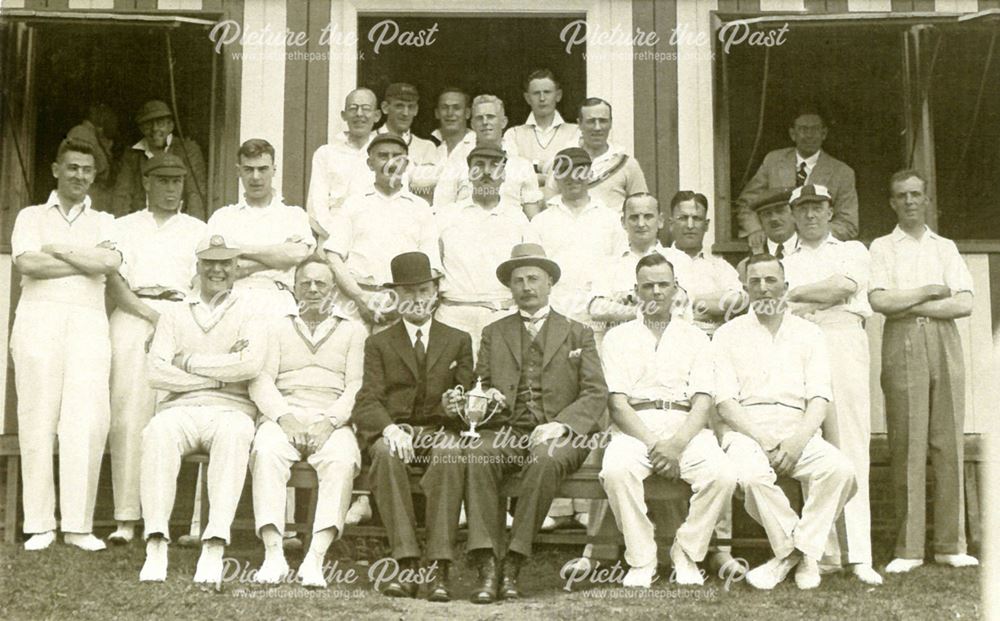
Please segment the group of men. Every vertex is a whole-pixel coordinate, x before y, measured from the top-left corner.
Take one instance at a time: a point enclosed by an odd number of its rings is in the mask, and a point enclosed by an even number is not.
[[[926,182],[916,170],[900,171],[890,181],[890,201],[900,226],[867,249],[855,240],[857,213],[839,209],[838,192],[821,183],[823,117],[805,112],[791,128],[799,167],[766,159],[781,175],[757,180],[765,191],[740,205],[754,252],[737,270],[702,247],[710,208],[704,195],[682,190],[664,209],[648,191],[636,161],[608,143],[612,106],[597,98],[584,100],[577,129],[555,111],[562,94],[551,72],[539,71],[525,82],[529,122],[507,130],[502,100],[446,88],[438,100],[436,145],[408,132],[419,101],[413,85],[393,83],[380,107],[373,92],[358,88],[345,100],[346,133],[316,151],[306,210],[285,204],[274,189],[275,149],[263,139],[246,140],[237,154],[243,199],[215,211],[206,223],[185,213],[191,169],[183,156],[153,151],[139,161],[145,208],[116,219],[91,208],[88,191],[98,171],[93,143],[70,138],[62,143],[52,168],[58,186],[46,203],[21,210],[14,227],[11,252],[23,283],[12,336],[23,466],[26,550],[44,550],[56,537],[53,443],[59,442],[61,523],[66,543],[91,551],[106,546],[91,531],[103,445],[110,438],[117,529],[108,540],[130,542],[141,518],[147,547],[140,580],[165,581],[177,476],[184,455],[207,451],[209,513],[194,581],[219,582],[231,526],[249,468],[256,528],[266,552],[257,580],[277,583],[290,572],[282,547],[291,466],[304,459],[315,468],[320,488],[310,544],[297,575],[306,586],[326,587],[323,565],[328,548],[343,532],[355,477],[367,461],[373,498],[400,568],[416,570],[423,557],[434,569],[428,599],[448,602],[459,521],[466,515],[469,554],[479,574],[472,602],[520,598],[519,571],[546,522],[587,519],[592,506],[556,500],[561,483],[601,445],[601,482],[626,545],[627,586],[648,588],[657,578],[656,546],[642,481],[655,474],[689,482],[694,493],[670,551],[676,582],[697,585],[713,534],[729,537],[732,497],[739,488],[749,515],[764,527],[775,557],[746,575],[753,587],[770,590],[794,569],[796,585],[806,590],[843,565],[869,585],[883,581],[872,565],[868,493],[869,361],[863,322],[874,309],[887,315],[883,369],[900,540],[887,572],[905,572],[923,563],[925,455],[930,444],[936,458],[935,560],[954,566],[973,565],[963,538],[961,352],[954,319],[971,313],[972,280],[954,245],[928,229]],[[497,413],[473,440],[461,434],[465,393],[481,385]],[[419,464],[426,507],[427,544],[419,542],[410,473]],[[779,474],[802,482],[805,501],[797,513],[776,482]],[[386,596],[415,597],[419,588],[404,572],[385,586]],[[514,472],[521,474],[508,536],[503,481]],[[657,238],[669,219],[672,245],[664,248]],[[382,129],[372,130],[381,110],[388,117]],[[114,305],[108,321],[105,289]]]

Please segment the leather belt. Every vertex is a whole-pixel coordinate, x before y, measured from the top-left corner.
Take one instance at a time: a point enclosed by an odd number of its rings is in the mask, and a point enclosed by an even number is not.
[[[887,318],[885,322],[902,323],[914,323],[918,325],[923,325],[930,324],[936,320],[933,318],[921,316],[907,316],[909,317],[891,318]]]
[[[690,412],[691,408],[689,404],[685,402],[680,402],[664,400],[646,400],[629,404],[634,411],[653,410],[674,410],[686,412]]]

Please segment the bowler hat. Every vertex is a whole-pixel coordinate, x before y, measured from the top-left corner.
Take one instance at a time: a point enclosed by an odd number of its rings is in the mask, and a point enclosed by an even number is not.
[[[415,251],[400,254],[391,259],[390,268],[393,281],[382,284],[386,288],[421,284],[430,281],[439,279],[444,275],[436,270],[432,270],[428,256],[422,252]]]
[[[512,247],[510,259],[503,262],[497,267],[496,274],[501,283],[509,287],[510,280],[513,270],[519,267],[530,266],[540,267],[551,276],[554,284],[558,281],[561,275],[561,269],[555,262],[547,258],[544,249],[540,244],[532,243],[521,243]]]

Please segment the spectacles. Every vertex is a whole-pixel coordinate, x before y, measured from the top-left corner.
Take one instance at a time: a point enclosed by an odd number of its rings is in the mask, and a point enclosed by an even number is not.
[[[355,104],[347,107],[346,112],[353,114],[361,113],[365,114],[369,114],[374,111],[374,106],[368,105],[359,105]]]

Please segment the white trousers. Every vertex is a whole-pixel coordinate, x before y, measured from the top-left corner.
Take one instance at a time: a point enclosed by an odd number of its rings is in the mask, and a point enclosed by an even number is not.
[[[28,535],[56,529],[55,510],[56,506],[53,454],[57,438],[59,454],[59,502],[62,532],[91,533],[100,470],[110,419],[109,379],[110,367],[110,349],[107,318],[103,310],[74,305],[22,300],[18,306],[11,336],[11,348],[15,369],[18,427],[22,468],[24,531]]]
[[[246,478],[250,447],[254,436],[254,426],[252,418],[244,412],[219,406],[179,406],[166,409],[154,416],[143,432],[140,483],[141,508],[145,523],[145,538],[158,533],[169,539],[169,520],[176,494],[176,482],[183,457],[194,452],[206,451],[209,455],[207,478],[209,509],[208,525],[203,525],[202,539],[221,538],[228,544],[230,540],[230,529]]]
[[[600,478],[619,529],[623,535],[626,547],[625,560],[631,567],[642,567],[657,561],[657,553],[653,523],[648,516],[643,481],[653,474],[646,447],[640,440],[626,434],[616,432],[606,448]],[[679,462],[681,479],[690,484],[693,492],[687,516],[675,534],[675,540],[690,558],[696,561],[704,560],[716,523],[723,508],[729,504],[737,484],[737,472],[719,445],[713,432],[705,428],[696,435],[682,453]],[[665,413],[655,410],[648,410],[637,413],[659,438],[669,438],[674,430],[663,431],[657,428],[654,417]]]
[[[833,524],[856,489],[853,467],[846,457],[817,433],[807,443],[791,474],[793,478],[809,487],[810,492],[805,500],[801,517],[795,513],[783,491],[776,484],[777,475],[771,467],[766,453],[756,441],[738,432],[730,431],[723,438],[722,446],[738,469],[738,482],[745,495],[745,507],[748,514],[764,528],[775,556],[782,557],[797,549],[813,560],[820,559]]]
[[[287,488],[292,466],[303,458],[301,453],[292,446],[283,430],[274,421],[266,420],[258,427],[253,443],[251,463],[254,514],[257,534],[265,526],[272,525],[281,532],[285,526]],[[361,453],[351,426],[346,426],[334,430],[323,446],[305,459],[316,471],[318,482],[316,511],[313,527],[313,533],[334,527],[338,537],[342,534],[346,514],[350,504],[354,479],[361,470]],[[312,417],[299,415],[299,420],[307,424],[315,421]]]
[[[119,309],[112,313],[110,320],[111,358],[111,420],[109,436],[114,504],[114,519],[121,521],[135,521],[141,518],[139,491],[141,436],[143,430],[153,416],[156,400],[156,392],[146,380],[146,344],[154,331],[154,326],[142,318]],[[175,302],[146,299],[142,300],[159,313],[166,312]]]
[[[852,322],[818,323],[826,336],[831,359],[833,402],[823,426],[823,437],[840,450],[854,466],[858,492],[845,505],[842,518],[838,521],[827,543],[825,556],[832,564],[851,563],[872,564],[871,533],[871,516],[869,490],[871,419],[870,404],[870,359],[868,339],[859,318],[851,313]],[[846,562],[842,552],[838,530],[846,537]]]

